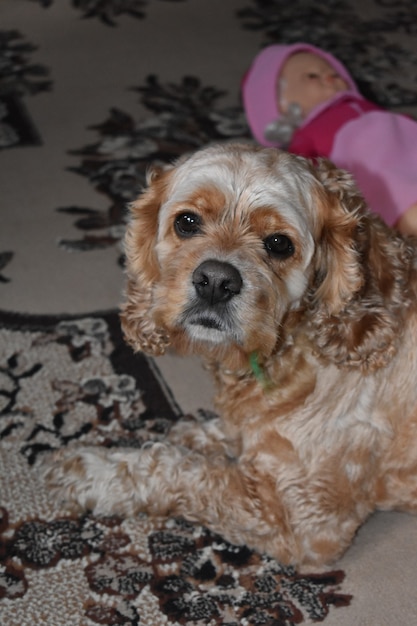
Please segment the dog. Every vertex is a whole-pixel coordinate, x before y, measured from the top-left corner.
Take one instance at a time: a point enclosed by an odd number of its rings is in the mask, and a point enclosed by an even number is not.
[[[206,147],[165,167],[150,170],[146,189],[133,204],[126,236],[127,284],[121,317],[125,338],[135,349],[157,357],[170,348],[181,354],[202,354],[217,386],[216,406],[220,417],[205,421],[179,420],[162,443],[146,444],[141,450],[86,447],[57,453],[46,472],[51,486],[73,505],[100,514],[134,515],[141,510],[153,515],[174,515],[204,525],[234,544],[242,544],[299,568],[325,566],[341,556],[366,518],[376,510],[417,511],[417,250],[414,241],[399,235],[369,211],[351,176],[324,160],[314,162],[277,150],[237,142]]]

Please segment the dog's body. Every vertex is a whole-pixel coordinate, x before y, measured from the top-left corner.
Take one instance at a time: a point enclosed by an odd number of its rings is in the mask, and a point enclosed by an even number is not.
[[[334,560],[346,549],[359,525],[377,508],[417,511],[417,251],[412,241],[395,234],[364,208],[362,199],[348,175],[323,162],[315,168],[302,158],[242,144],[209,147],[163,171],[154,171],[147,190],[133,206],[126,241],[128,285],[122,318],[126,338],[136,349],[159,355],[170,345],[181,353],[197,352],[207,359],[218,386],[217,405],[221,418],[203,423],[183,421],[173,428],[167,441],[137,450],[82,449],[68,452],[51,466],[48,477],[70,501],[102,513],[133,514],[138,511],[177,515],[204,524],[234,543],[244,543],[288,563],[318,565]]]

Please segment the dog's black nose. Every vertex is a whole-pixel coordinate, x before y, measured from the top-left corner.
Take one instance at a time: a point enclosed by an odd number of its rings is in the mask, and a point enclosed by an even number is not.
[[[236,295],[240,293],[243,282],[240,273],[234,266],[229,263],[212,259],[205,261],[198,266],[193,273],[192,280],[197,293],[201,299],[206,301],[211,305],[227,301]]]

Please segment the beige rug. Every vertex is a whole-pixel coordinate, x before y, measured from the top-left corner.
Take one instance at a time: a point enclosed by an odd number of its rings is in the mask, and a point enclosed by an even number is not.
[[[329,626],[387,626],[417,624],[415,565],[417,561],[417,518],[400,514],[377,514],[364,525],[347,554],[328,573],[305,577],[262,556],[229,545],[204,529],[175,520],[71,518],[52,501],[39,476],[39,463],[44,452],[79,439],[105,445],[138,445],[146,439],[161,437],[171,422],[189,413],[200,419],[210,418],[212,386],[198,360],[167,356],[156,361],[133,356],[121,341],[116,312],[123,288],[122,243],[126,205],[141,187],[149,162],[167,161],[209,142],[249,137],[239,98],[239,82],[252,58],[263,44],[304,40],[330,50],[348,65],[364,92],[384,106],[417,115],[417,6],[413,0],[332,0],[328,2],[268,0],[0,0],[0,406],[0,622],[1,626],[127,624],[205,624],[286,626],[322,622]]]

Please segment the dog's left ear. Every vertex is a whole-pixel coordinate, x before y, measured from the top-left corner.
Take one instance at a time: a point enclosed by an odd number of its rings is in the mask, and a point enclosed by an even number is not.
[[[158,220],[159,210],[166,194],[166,190],[172,168],[154,168],[148,172],[147,181],[148,187],[131,206],[131,218],[126,231],[125,240],[126,268],[127,280],[125,300],[121,307],[120,317],[125,338],[135,350],[139,350],[152,355],[159,355],[164,353],[169,343],[169,338],[165,330],[157,325],[153,317],[153,297],[154,285],[160,280],[160,270],[155,252],[155,248],[158,229]]]
[[[317,198],[318,205],[317,246],[315,278],[311,293],[312,308],[311,327],[319,353],[339,365],[359,367],[364,371],[371,371],[388,363],[396,349],[403,322],[404,313],[415,295],[410,290],[410,274],[412,270],[413,247],[408,240],[386,226],[379,217],[369,211],[351,176],[326,161],[321,161],[316,168],[316,174],[320,182]]]
[[[315,260],[315,292],[314,297],[327,311],[331,315],[336,315],[362,286],[364,280],[357,243],[357,234],[360,227],[365,203],[353,181],[352,177],[346,172],[335,167],[328,160],[321,160],[315,169],[315,173],[321,183],[315,191],[316,195],[315,199],[317,210],[317,244]]]

